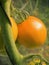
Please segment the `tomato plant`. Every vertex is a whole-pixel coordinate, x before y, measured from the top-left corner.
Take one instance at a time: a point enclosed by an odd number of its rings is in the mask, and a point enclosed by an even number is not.
[[[17,25],[13,17],[10,17],[10,21],[12,26],[11,27],[14,40],[16,41],[18,33],[18,30]],[[0,28],[0,49],[4,49],[4,45],[3,44],[4,42],[3,41],[1,29],[1,25]]]
[[[28,18],[21,23],[18,24],[18,42],[24,46],[28,48],[32,48],[42,46],[45,42],[47,35],[47,30],[44,23],[39,19],[38,18],[33,16],[29,16]]]
[[[1,32],[3,36],[3,40],[5,41],[4,45],[5,43],[5,49],[7,50],[7,54],[8,54],[10,59],[13,64],[13,65],[17,64],[15,65],[24,65],[24,63],[27,59],[27,63],[29,61],[29,57],[31,61],[31,57],[32,58],[32,62],[29,62],[29,64],[27,65],[34,65],[38,64],[38,65],[42,64],[42,65],[47,63],[43,61],[42,63],[41,60],[37,58],[37,59],[33,57],[33,54],[28,55],[27,53],[27,56],[24,56],[20,54],[17,48],[17,45],[15,45],[15,41],[13,40],[16,40],[17,36],[18,33],[18,42],[24,46],[28,48],[38,47],[43,45],[45,42],[47,34],[47,31],[45,26],[43,22],[39,19],[33,16],[30,16],[25,20],[24,19],[22,15],[23,14],[25,17],[26,18],[27,16],[28,15],[25,16],[25,14],[27,14],[29,11],[27,12],[25,9],[24,7],[25,7],[30,3],[30,4],[34,4],[31,2],[30,1],[30,0],[29,1],[28,3],[27,1],[27,5],[25,3],[26,6],[25,6],[19,9],[18,7],[18,11],[20,10],[20,13],[18,12],[17,11],[13,13],[19,14],[16,16],[16,21],[17,19],[22,20],[18,18],[22,18],[24,21],[22,23],[18,24],[18,32],[16,28],[17,25],[14,25],[17,23],[13,22],[15,20],[12,18],[10,18],[10,21],[8,19],[8,17],[13,16],[9,14],[11,14],[10,11],[10,4],[8,4],[12,1],[10,0],[6,0],[1,2],[4,3],[0,5],[0,10],[1,14],[0,12],[1,17],[0,15],[0,20],[2,32]],[[37,4],[38,4],[38,0],[37,1],[35,8],[31,5],[29,5],[26,9],[29,10],[27,8],[29,8],[30,12],[31,15],[34,15],[32,13],[35,13],[36,15],[36,16],[40,14],[35,11],[39,11],[37,7],[38,7]],[[10,24],[8,22],[10,22],[11,21],[11,25],[12,24],[10,28]],[[5,12],[4,12],[4,8],[5,10],[7,12]],[[21,14],[22,11],[24,13]],[[43,10],[43,9],[44,8],[40,9]],[[5,13],[7,13],[7,15],[5,14]],[[14,7],[13,10],[15,9]],[[33,12],[31,13],[32,10]],[[23,11],[24,9],[25,11]],[[43,59],[45,59],[44,57]],[[46,59],[45,61],[47,61]],[[32,7],[29,7],[30,6]],[[33,10],[34,8],[34,11]],[[40,16],[39,17],[40,19]],[[17,41],[16,42],[17,44]],[[21,50],[22,52],[22,49]]]

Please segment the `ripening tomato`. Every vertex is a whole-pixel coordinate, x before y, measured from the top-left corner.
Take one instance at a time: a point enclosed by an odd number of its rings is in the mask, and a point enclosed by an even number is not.
[[[47,35],[47,30],[43,22],[39,19],[33,16],[29,16],[25,21],[24,19],[24,22],[18,24],[18,42],[24,46],[28,48],[32,48],[42,46],[45,42]]]
[[[11,20],[12,27],[11,27],[14,39],[16,41],[18,33],[18,30],[17,25],[14,19],[15,18],[10,17],[10,22]]]

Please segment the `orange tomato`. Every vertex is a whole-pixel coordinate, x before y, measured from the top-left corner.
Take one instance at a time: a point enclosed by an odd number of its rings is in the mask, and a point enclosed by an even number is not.
[[[18,30],[17,25],[14,19],[15,18],[10,17],[10,22],[11,20],[12,27],[11,27],[14,39],[16,41],[18,33]]]
[[[45,42],[47,35],[47,30],[43,22],[39,19],[33,16],[29,16],[26,20],[21,23],[18,24],[18,42],[24,46],[28,48],[32,48],[42,46]]]

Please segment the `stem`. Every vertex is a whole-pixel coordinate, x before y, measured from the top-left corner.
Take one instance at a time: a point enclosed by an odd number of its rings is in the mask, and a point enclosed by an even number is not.
[[[25,19],[20,10],[16,8],[12,5],[11,6],[11,10],[12,8],[13,12],[16,12],[24,22]]]
[[[27,54],[29,55],[25,55],[23,59],[24,61],[33,57],[33,54]]]
[[[2,5],[8,16],[10,16],[10,8],[11,0],[1,0]]]
[[[23,10],[23,11],[25,15],[27,19],[29,15],[29,14],[30,13],[25,10]]]
[[[28,2],[27,2],[24,4],[23,5],[20,9],[20,11],[23,11],[28,4]]]
[[[16,64],[20,65],[20,61],[22,60],[22,56],[21,55],[18,51],[17,46],[16,48],[15,42],[13,38],[11,27],[9,23],[10,22],[9,19],[1,6],[0,4],[0,14],[1,18],[0,16],[0,21],[2,32],[4,43],[6,48],[9,55],[9,57],[13,63],[13,65],[18,65]]]
[[[29,1],[31,11],[30,14],[32,15],[33,8],[32,3],[30,0]]]
[[[38,4],[39,3],[38,0],[36,2],[36,3],[35,7],[33,11],[33,13],[37,10]]]

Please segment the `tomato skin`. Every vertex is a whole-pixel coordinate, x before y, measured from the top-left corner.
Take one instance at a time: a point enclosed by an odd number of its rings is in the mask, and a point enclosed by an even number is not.
[[[28,48],[32,48],[42,46],[44,43],[46,39],[47,35],[47,30],[43,22],[39,19],[33,16],[29,16],[25,21],[19,24],[18,25],[18,42],[24,46]]]
[[[18,28],[16,23],[13,17],[10,17],[10,21],[12,26],[11,27],[13,35],[14,40],[16,41],[18,34]]]

